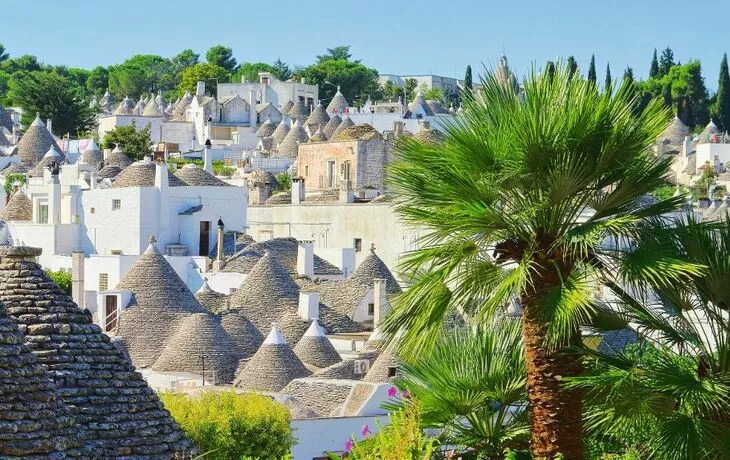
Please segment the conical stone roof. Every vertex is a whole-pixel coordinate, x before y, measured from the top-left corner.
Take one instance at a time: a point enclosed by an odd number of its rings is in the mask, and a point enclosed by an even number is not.
[[[52,146],[37,165],[27,173],[29,177],[44,177],[44,170],[50,166],[54,162],[59,165],[64,161],[63,157],[61,153],[57,151],[55,147]]]
[[[144,109],[141,114],[144,116],[153,117],[162,117],[164,114],[162,110],[158,105],[155,100],[150,100],[150,102],[145,105]]]
[[[324,368],[342,361],[342,359],[326,336],[321,326],[319,325],[317,320],[313,320],[309,328],[301,339],[297,343],[293,350],[303,363],[318,367],[319,368]]]
[[[294,106],[294,102],[291,100],[289,100],[281,107],[280,112],[281,114],[286,116],[292,108]]]
[[[68,409],[64,404],[51,376],[25,344],[25,336],[19,331],[17,323],[9,316],[4,306],[0,305],[0,408],[0,458],[62,458],[67,455],[66,450],[76,447],[81,444],[81,439]]]
[[[28,345],[41,363],[49,369],[64,402],[71,410],[77,427],[87,444],[99,450],[103,458],[171,458],[177,452],[194,448],[152,390],[128,360],[124,358],[110,340],[93,321],[88,311],[83,311],[52,281],[34,260],[42,251],[37,248],[0,246],[0,299],[10,314],[26,332]]]
[[[200,302],[200,304],[213,313],[219,312],[227,307],[228,296],[213,290],[209,286],[205,278],[201,287],[195,294],[196,299]]]
[[[2,104],[0,104],[0,126],[5,128],[12,133],[13,129],[13,122],[9,112],[6,110]]]
[[[245,359],[252,357],[263,343],[264,338],[260,331],[249,321],[239,309],[221,312],[220,317],[222,326],[238,345],[242,353],[242,358]]]
[[[306,124],[309,128],[310,132],[314,132],[328,123],[330,119],[330,117],[322,104],[320,102],[314,109],[307,119]]]
[[[355,282],[369,286],[372,286],[375,278],[386,279],[386,292],[389,294],[397,294],[403,291],[401,287],[385,263],[376,254],[374,248],[371,248],[371,253],[357,268],[353,273],[349,280]]]
[[[327,139],[330,139],[339,125],[343,122],[339,115],[334,114],[323,128],[323,132],[327,137]]]
[[[59,152],[61,150],[56,143],[52,135],[38,116],[37,116],[18,143],[18,153],[21,163],[28,167],[35,167],[42,159],[51,147],[55,148]]]
[[[225,187],[231,185],[217,178],[195,164],[186,164],[175,172],[175,176],[183,182],[183,185],[194,186],[214,186],[219,187],[223,186]]]
[[[306,119],[309,114],[307,107],[301,99],[297,99],[294,103],[291,109],[287,113],[293,120],[297,120]]]
[[[256,133],[257,137],[262,138],[272,136],[277,127],[269,118],[260,126]]]
[[[322,129],[322,128],[321,124],[317,129],[315,133],[311,136],[309,142],[322,142],[328,140]]]
[[[123,169],[132,164],[133,162],[124,152],[118,144],[107,157],[104,161],[105,166],[116,166]]]
[[[350,127],[355,126],[355,124],[349,117],[345,117],[342,121],[333,132],[329,139],[333,139],[333,140],[339,137],[340,133],[341,133]]]
[[[113,165],[109,165],[102,168],[98,173],[98,177],[101,179],[109,178],[110,179],[115,177],[123,170],[119,166]]]
[[[272,255],[267,252],[248,273],[238,290],[231,295],[230,302],[231,308],[240,307],[244,315],[253,322],[256,327],[263,333],[287,311],[296,312],[298,304],[299,288],[287,270]]]
[[[120,174],[116,176],[113,186],[114,188],[135,187],[155,187],[155,175],[156,163],[141,161],[132,164],[122,170]],[[187,186],[183,181],[166,169],[168,176],[168,185],[171,187]]]
[[[93,138],[82,154],[80,160],[82,164],[96,165],[100,164],[103,159],[103,155],[100,149]]]
[[[679,117],[675,116],[671,123],[667,127],[659,137],[658,141],[669,145],[671,150],[681,151],[685,136],[690,134],[689,128],[683,123]]]
[[[425,144],[432,145],[438,145],[443,143],[444,137],[442,133],[436,129],[432,128],[429,126],[423,126],[418,132],[413,135],[413,138],[416,139]]]
[[[211,379],[214,385],[230,384],[233,380],[234,374],[243,355],[237,344],[228,334],[221,325],[218,319],[207,313],[195,313],[182,319],[176,331],[167,342],[165,348],[153,366],[153,370],[161,372],[188,372],[201,375],[205,366],[205,380]]]
[[[713,135],[720,134],[720,130],[712,119],[708,124],[703,130],[699,136],[699,143],[707,143],[711,142]]]
[[[135,106],[133,110],[134,115],[142,115],[143,112],[146,106],[146,102],[144,98],[140,98],[140,99]]]
[[[418,90],[414,99],[409,106],[409,110],[414,113],[418,106],[421,106],[427,116],[432,116],[433,112],[423,96],[420,90]]]
[[[294,353],[276,327],[272,326],[271,331],[262,345],[253,357],[246,363],[234,382],[234,386],[247,390],[277,392],[284,388],[288,383],[297,378],[307,377],[311,373]]]
[[[129,98],[125,97],[119,104],[112,114],[115,115],[134,115],[134,106]],[[130,108],[130,103],[132,105]]]
[[[296,345],[306,332],[309,326],[309,322],[300,317],[297,311],[291,309],[286,311],[274,322],[282,335],[289,344]]]
[[[327,113],[331,114],[334,113],[343,113],[348,109],[349,105],[347,101],[341,92],[338,85],[337,91],[333,98],[328,105],[326,109]]]
[[[33,206],[31,200],[27,197],[23,191],[19,189],[11,197],[4,209],[0,210],[0,219],[7,221],[32,221],[32,212]]]
[[[190,93],[186,91],[184,95],[176,105],[173,111],[173,118],[177,120],[184,120],[185,118],[186,111],[193,99],[193,97]]]
[[[278,148],[278,145],[285,139],[288,134],[290,130],[290,126],[287,124],[286,120],[283,119],[278,125],[272,134],[272,136],[275,142],[275,148]]]
[[[293,124],[291,129],[282,142],[278,144],[276,157],[283,157],[296,158],[298,153],[298,144],[308,142],[309,138],[301,122],[297,121]]]
[[[395,377],[393,374],[392,370],[398,366],[398,360],[396,356],[397,345],[397,341],[393,340],[378,357],[372,365],[363,379],[363,381],[374,383],[384,383],[392,381]]]
[[[124,338],[133,363],[139,367],[147,367],[155,362],[164,348],[164,343],[172,334],[177,321],[193,313],[206,313],[204,309],[157,248],[153,237],[150,245],[125,275],[116,288],[120,290],[128,290],[132,292],[132,298],[126,310],[119,317],[118,334]]]

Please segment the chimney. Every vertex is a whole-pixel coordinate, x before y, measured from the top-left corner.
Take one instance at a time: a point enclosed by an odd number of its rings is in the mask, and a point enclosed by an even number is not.
[[[339,201],[342,203],[354,203],[354,193],[352,188],[352,184],[350,180],[344,180],[340,182],[339,195]]]
[[[48,212],[48,224],[60,224],[61,206],[61,187],[58,174],[54,174],[52,173],[50,177],[49,189]]]
[[[313,277],[313,241],[307,240],[298,241],[297,266],[297,274],[304,276]]]
[[[306,84],[305,79],[303,76],[300,80],[301,85],[302,84]]]
[[[52,119],[49,117],[47,120],[46,126],[48,131],[51,132],[52,132]]]
[[[89,176],[90,182],[90,190],[95,190],[97,187],[97,175],[96,171],[91,171]]]
[[[203,160],[204,164],[203,169],[210,174],[213,174],[212,163],[212,155],[210,151],[211,145],[210,140],[206,140],[203,155]]]
[[[198,81],[196,87],[196,96],[201,97],[205,95],[205,82],[203,81]]]
[[[217,233],[217,251],[216,258],[219,262],[223,260],[223,250],[224,228],[224,224],[221,218],[219,217],[217,225],[218,230]]]
[[[305,181],[303,177],[297,177],[292,179],[291,192],[291,196],[292,204],[299,204],[305,201]]]
[[[683,143],[683,149],[682,153],[686,158],[691,152],[690,153],[691,146],[691,140],[690,136],[685,136]]]
[[[250,125],[254,130],[257,125],[257,112],[256,108],[257,102],[255,92],[252,88],[249,91],[249,95]]]
[[[387,316],[390,310],[390,306],[386,296],[386,280],[381,278],[375,278],[374,283],[373,295],[374,301],[374,310],[373,327],[375,328],[379,327],[382,322]]]
[[[167,167],[166,163],[162,162],[156,162],[155,165],[155,182],[154,186],[161,190],[168,188],[168,174]]]
[[[82,251],[72,251],[72,299],[82,310],[86,308],[85,303],[84,280],[84,271],[85,253]]]
[[[301,319],[307,321],[319,319],[319,292],[307,292],[301,291],[299,297],[298,314]]]
[[[397,139],[398,138],[403,136],[403,130],[404,130],[402,121],[394,121],[393,126],[394,135]]]

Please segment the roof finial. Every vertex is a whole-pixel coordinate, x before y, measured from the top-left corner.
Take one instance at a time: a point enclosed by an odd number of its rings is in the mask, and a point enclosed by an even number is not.
[[[371,243],[370,251],[372,254],[376,254],[375,253],[376,248],[374,243]]]
[[[149,240],[148,240],[150,244],[154,245],[157,241],[155,236],[154,235],[150,235]]]

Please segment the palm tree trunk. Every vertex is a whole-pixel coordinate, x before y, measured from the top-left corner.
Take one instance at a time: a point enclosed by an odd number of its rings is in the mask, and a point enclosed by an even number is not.
[[[581,460],[585,457],[582,435],[582,394],[577,391],[566,391],[561,386],[561,377],[579,375],[582,367],[577,357],[562,353],[558,350],[550,350],[545,347],[545,339],[547,331],[547,324],[537,318],[535,311],[536,305],[531,305],[531,299],[522,296],[522,332],[524,341],[527,372],[527,386],[531,417],[531,450],[533,458],[553,459],[557,454],[562,454],[566,460]],[[576,338],[580,341],[580,334],[576,330]]]

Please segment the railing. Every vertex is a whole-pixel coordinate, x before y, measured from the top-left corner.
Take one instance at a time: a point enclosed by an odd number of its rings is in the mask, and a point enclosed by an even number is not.
[[[113,335],[117,335],[118,320],[119,312],[118,308],[108,314],[104,319],[103,326],[104,324],[104,331]]]

